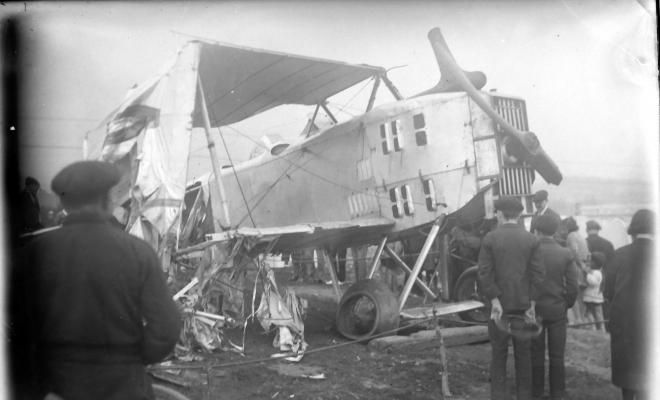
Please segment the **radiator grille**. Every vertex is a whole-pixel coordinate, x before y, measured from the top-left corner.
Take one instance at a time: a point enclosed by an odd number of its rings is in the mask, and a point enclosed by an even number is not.
[[[528,125],[527,121],[526,108],[524,100],[514,99],[494,96],[493,99],[495,111],[506,121],[517,129],[523,131],[528,131]],[[497,129],[500,129],[499,125]]]
[[[534,179],[534,169],[527,167],[504,167],[502,170],[502,178],[500,182],[500,194],[507,196],[526,196],[531,194],[531,190]]]

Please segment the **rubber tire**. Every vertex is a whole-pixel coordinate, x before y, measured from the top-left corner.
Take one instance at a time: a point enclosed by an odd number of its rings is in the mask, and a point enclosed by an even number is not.
[[[459,313],[459,317],[465,321],[480,323],[487,323],[490,317],[490,302],[482,296],[480,295],[478,287],[478,273],[477,269],[469,268],[461,274],[454,287],[454,296],[456,301],[477,300],[481,301],[487,305],[477,309],[461,312]]]
[[[371,336],[396,329],[399,325],[399,307],[397,298],[384,283],[371,279],[365,279],[354,284],[345,292],[340,301],[336,316],[336,323],[338,331],[345,337],[354,340],[365,339]],[[365,299],[369,302],[362,302],[362,305],[369,305],[369,319],[361,318],[355,311],[355,307],[361,299]],[[363,323],[367,325],[357,326]]]
[[[161,384],[157,383],[153,383],[152,387],[154,394],[156,400],[191,400],[191,399],[178,391],[168,386]]]

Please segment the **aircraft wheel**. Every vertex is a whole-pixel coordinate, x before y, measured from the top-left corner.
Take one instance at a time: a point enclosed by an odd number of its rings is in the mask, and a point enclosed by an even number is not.
[[[367,279],[356,283],[347,290],[340,301],[336,317],[338,331],[344,336],[350,339],[361,339],[398,328],[399,322],[398,299],[383,282]]]
[[[470,322],[487,323],[490,317],[490,302],[480,295],[478,287],[477,267],[473,266],[465,270],[458,279],[454,289],[454,296],[457,301],[476,300],[481,301],[487,305],[484,307],[459,313],[459,316],[464,320]]]

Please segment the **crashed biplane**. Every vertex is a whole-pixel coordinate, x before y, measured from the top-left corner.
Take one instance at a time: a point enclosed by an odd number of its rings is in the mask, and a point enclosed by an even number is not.
[[[463,301],[433,307],[434,315],[473,310],[484,305],[477,298],[475,272],[470,259],[451,250],[459,237],[455,229],[477,234],[484,221],[493,216],[492,201],[500,195],[518,196],[531,214],[531,189],[537,173],[550,184],[559,184],[562,178],[558,168],[542,149],[536,135],[529,130],[524,99],[481,90],[487,81],[483,73],[460,70],[445,42],[439,29],[429,31],[429,38],[441,72],[441,80],[434,88],[405,99],[388,78],[385,68],[351,64],[199,40],[188,42],[171,65],[150,81],[132,90],[119,108],[103,123],[106,134],[100,158],[117,163],[125,173],[116,195],[127,214],[127,230],[152,242],[164,257],[182,257],[202,251],[205,267],[195,274],[200,291],[216,272],[245,264],[257,254],[286,252],[296,248],[337,248],[364,245],[378,245],[366,277],[372,278],[384,252],[410,275],[397,298],[371,279],[349,288],[340,301],[337,323],[341,334],[358,339],[396,326],[414,284],[436,299]],[[263,149],[247,161],[221,168],[210,133],[285,103],[315,106],[314,116],[298,142],[263,141]],[[364,114],[344,122],[337,122],[327,104],[330,97],[369,78],[374,84]],[[186,191],[186,176],[191,129],[200,127],[206,131],[213,171]],[[416,238],[421,247],[411,267],[387,246],[388,242]],[[432,289],[418,277],[432,247],[440,253],[433,265],[439,273],[437,285]],[[374,107],[376,94],[382,84],[393,94],[395,102]],[[334,122],[328,128],[316,129],[314,119],[321,108]],[[354,323],[365,300],[372,302],[366,326]],[[191,232],[205,223],[206,229],[195,241]]]

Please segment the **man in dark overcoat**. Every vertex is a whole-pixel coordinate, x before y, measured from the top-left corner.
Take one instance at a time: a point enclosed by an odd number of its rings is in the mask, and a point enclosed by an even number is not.
[[[518,224],[518,219],[523,209],[521,202],[513,197],[502,197],[494,202],[499,226],[484,237],[479,255],[478,277],[481,290],[491,303],[491,317],[488,328],[492,351],[492,357],[490,369],[491,391],[491,400],[509,399],[506,387],[506,367],[509,339],[513,337],[516,378],[517,399],[522,400],[530,399],[532,386],[531,375],[531,338],[522,338],[513,336],[499,329],[497,325],[503,317],[514,316],[522,316],[531,321],[535,321],[535,304],[538,294],[538,288],[543,282],[545,271],[538,248],[539,244],[538,239]]]
[[[611,260],[614,254],[614,248],[612,243],[599,235],[601,228],[600,224],[594,220],[589,220],[586,224],[587,237],[586,239],[588,247],[590,253],[599,252],[603,253],[605,256],[607,261]]]
[[[38,197],[38,193],[40,189],[40,184],[34,177],[26,177],[25,182],[25,188],[21,191],[19,199],[20,213],[20,227],[21,233],[29,233],[44,227],[41,223],[40,212],[41,211],[40,204]]]
[[[627,232],[633,237],[633,242],[616,250],[613,259],[607,264],[604,295],[610,302],[610,316],[609,329],[611,337],[611,349],[612,383],[621,388],[623,400],[643,400],[650,399],[648,391],[651,384],[651,354],[652,326],[649,320],[657,313],[657,309],[651,309],[653,291],[658,291],[653,286],[655,214],[649,210],[643,209],[635,212]]]
[[[536,234],[539,239],[539,250],[545,269],[545,278],[539,290],[539,294],[536,303],[536,314],[541,317],[543,328],[540,335],[532,340],[532,373],[533,395],[537,398],[541,398],[544,392],[546,339],[547,343],[549,366],[549,391],[551,400],[563,399],[565,394],[565,370],[564,357],[567,328],[567,310],[575,303],[578,292],[578,285],[577,280],[578,268],[572,252],[568,249],[559,245],[553,238],[559,226],[559,219],[550,215],[542,215],[537,219]]]
[[[111,208],[110,189],[119,181],[120,175],[115,165],[94,161],[82,161],[67,166],[55,176],[51,185],[68,213],[61,228],[39,235],[23,249],[21,262],[13,276],[15,284],[12,288],[10,346],[12,351],[14,390],[14,398],[42,398],[49,393],[68,400],[87,399],[153,399],[151,384],[144,366],[161,360],[169,354],[177,341],[180,329],[180,314],[167,288],[157,255],[146,242],[110,225]]]

